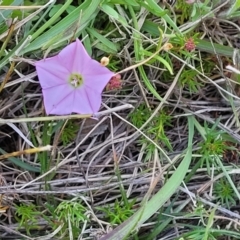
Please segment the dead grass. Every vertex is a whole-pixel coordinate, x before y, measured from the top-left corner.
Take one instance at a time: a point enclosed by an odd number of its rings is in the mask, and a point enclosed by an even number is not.
[[[78,239],[99,239],[116,227],[97,207],[114,208],[115,203],[123,198],[122,187],[125,191],[128,201],[136,199],[133,210],[137,210],[148,193],[152,196],[158,192],[174,172],[184,155],[188,142],[188,133],[187,116],[193,115],[202,127],[206,122],[211,126],[218,122],[217,127],[218,131],[222,130],[229,136],[222,140],[231,146],[232,150],[226,150],[223,155],[219,156],[227,173],[231,178],[236,188],[239,189],[239,143],[240,139],[239,128],[239,84],[231,73],[226,70],[226,65],[234,63],[230,57],[214,54],[196,49],[196,57],[201,59],[196,80],[201,83],[195,93],[191,93],[188,86],[179,84],[181,74],[187,69],[195,69],[195,61],[191,59],[185,60],[175,48],[168,54],[173,64],[174,76],[166,80],[165,70],[160,62],[148,63],[144,66],[147,77],[164,101],[159,101],[147,88],[134,62],[133,38],[125,39],[123,49],[116,57],[123,69],[133,66],[130,70],[122,73],[123,85],[121,90],[103,92],[102,111],[128,104],[132,105],[134,109],[129,108],[103,115],[98,119],[70,119],[79,127],[74,138],[66,145],[62,144],[61,137],[66,126],[62,124],[57,130],[48,134],[46,129],[50,130],[50,122],[33,121],[35,122],[5,123],[0,125],[0,147],[7,153],[20,151],[17,164],[11,158],[0,160],[0,229],[1,239],[59,239],[63,234],[57,235],[64,227],[52,215],[47,204],[56,208],[60,202],[77,198],[87,209],[85,214],[89,220],[81,223]],[[155,239],[177,239],[192,230],[192,226],[198,225],[205,230],[214,209],[215,213],[210,228],[219,228],[238,233],[240,216],[238,210],[239,199],[234,195],[236,203],[229,207],[219,204],[213,185],[222,178],[226,178],[226,173],[217,165],[212,164],[210,175],[205,165],[192,170],[201,157],[199,143],[203,141],[200,132],[195,129],[192,161],[183,184],[179,185],[178,191],[161,207],[159,211],[135,232],[135,239],[140,239],[165,221],[170,221],[157,235]],[[27,60],[38,58],[33,53],[17,63],[0,96],[0,119],[11,119],[41,117],[45,116],[41,90],[35,69]],[[234,21],[210,18],[199,23],[195,30],[200,32],[202,37],[210,42],[235,47],[239,47],[239,20]],[[164,108],[172,118],[170,126],[164,126],[164,131],[172,146],[172,151],[168,149],[164,143],[156,140],[147,130],[149,126],[155,127],[152,121]],[[20,204],[28,205],[33,204],[39,212],[36,223],[28,222],[34,225],[29,234],[16,218],[16,212]],[[151,115],[141,128],[133,126],[130,116],[142,103],[151,109]],[[20,152],[33,147],[49,145],[53,146],[49,152],[27,154]],[[147,33],[142,39],[147,46],[157,42]],[[27,170],[20,166],[23,161],[38,170],[42,168],[41,172]],[[1,69],[0,81],[3,81],[9,69],[9,64]],[[150,142],[155,148],[146,162],[146,158]],[[47,166],[43,169],[38,156],[42,156]],[[229,236],[224,238],[224,234],[214,239],[234,239]],[[67,233],[63,239],[75,239]],[[207,72],[205,65],[211,65],[211,70]],[[36,137],[33,143],[31,134]],[[153,22],[158,20],[149,18]],[[235,67],[240,67],[238,62]],[[120,180],[117,170],[120,172]]]

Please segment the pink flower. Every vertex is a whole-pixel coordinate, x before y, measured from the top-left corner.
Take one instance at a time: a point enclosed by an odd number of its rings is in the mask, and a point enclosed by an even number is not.
[[[71,114],[72,112],[82,114],[93,114],[99,111],[101,104],[101,94],[104,88],[109,81],[115,74],[98,62],[94,60],[89,56],[81,42],[77,38],[76,42],[72,43],[66,47],[56,56],[44,59],[36,62],[36,68],[43,94],[45,109],[47,114],[53,114],[60,115]]]
[[[196,45],[193,38],[191,38],[187,39],[188,40],[184,43],[186,44],[184,45],[186,50],[190,52],[194,50],[195,50],[196,46]]]
[[[119,74],[117,74],[111,78],[106,87],[106,90],[117,90],[122,88],[122,86],[121,75]]]

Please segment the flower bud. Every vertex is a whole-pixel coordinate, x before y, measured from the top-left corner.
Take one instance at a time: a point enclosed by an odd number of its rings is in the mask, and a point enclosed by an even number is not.
[[[173,45],[170,43],[165,43],[163,46],[163,50],[168,51],[173,48]]]
[[[107,66],[109,63],[109,58],[107,57],[102,57],[100,62],[102,66]]]

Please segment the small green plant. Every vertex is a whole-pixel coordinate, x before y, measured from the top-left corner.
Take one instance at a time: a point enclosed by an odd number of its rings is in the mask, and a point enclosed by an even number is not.
[[[151,124],[148,129],[147,132],[155,141],[161,145],[165,145],[168,149],[172,151],[172,147],[168,137],[167,137],[165,133],[165,129],[166,127],[170,127],[172,126],[171,122],[172,118],[168,111],[164,109],[160,111],[159,114],[154,117]]]
[[[216,129],[217,124],[214,124],[210,129],[209,126],[205,123],[204,122],[205,136],[205,140],[199,144],[200,148],[199,153],[202,155],[201,160],[201,168],[205,162],[209,173],[210,171],[210,165],[216,163],[215,160],[215,156],[222,156],[228,147],[226,144],[227,136],[224,135],[226,135],[223,131],[219,130]]]
[[[21,203],[19,206],[15,205],[16,209],[15,218],[19,224],[20,229],[22,227],[27,230],[26,231],[28,235],[32,235],[30,233],[30,230],[36,229],[38,226],[38,224],[37,224],[41,216],[41,212],[38,211],[36,206],[33,204],[26,205]]]
[[[79,125],[74,122],[70,120],[69,120],[64,129],[62,133],[60,138],[64,146],[66,146],[68,144],[74,139],[79,128]]]
[[[212,231],[212,227],[213,227],[215,213],[216,209],[215,208],[208,210],[205,209],[201,202],[198,202],[196,207],[194,208],[193,213],[190,213],[189,216],[199,216],[202,223],[200,226],[196,225],[192,225],[190,224],[188,225],[189,229],[189,231],[185,234],[183,234],[184,237],[180,239],[188,240],[198,239],[200,239],[198,240],[207,239],[215,240],[219,238],[215,238],[220,235],[216,232]],[[204,225],[204,227],[201,226]]]
[[[217,206],[215,208],[211,209],[205,210],[203,205],[200,204],[199,206],[195,208],[194,212],[189,215],[189,216],[193,216],[195,215],[200,216],[201,220],[202,223],[196,224],[187,224],[186,228],[190,229],[185,233],[183,233],[180,239],[183,240],[215,240],[219,239],[223,236],[225,237],[224,239],[229,237],[229,239],[239,239],[240,235],[236,232],[231,231],[224,228],[216,227],[215,226],[216,219],[215,214],[216,214]]]
[[[145,104],[140,104],[138,108],[134,109],[136,110],[134,111],[129,115],[130,119],[133,124],[134,125],[138,128],[139,128],[148,120],[151,115],[151,110],[148,108],[147,108]]]
[[[187,89],[188,89],[190,94],[199,92],[200,87],[203,85],[197,78],[198,73],[197,72],[196,70],[192,69],[185,69],[182,73],[180,77],[179,76],[179,81],[181,86],[186,88]]]
[[[177,19],[179,24],[182,25],[184,22],[185,21],[189,19],[190,18],[193,7],[192,4],[188,4],[187,5],[186,0],[180,0],[176,1],[176,10],[181,11],[181,12],[182,13],[177,15],[178,19]]]
[[[89,219],[83,214],[86,212],[86,208],[82,205],[80,201],[76,201],[76,198],[75,198],[71,200],[65,200],[60,203],[57,207],[54,212],[56,220],[64,225],[63,226],[61,232],[62,234],[66,232],[67,229],[71,229],[74,237],[78,236],[81,229],[81,225],[80,224]],[[71,226],[68,225],[70,224]]]
[[[209,13],[210,13],[212,9],[212,8],[211,4],[212,5],[210,0],[207,0],[202,3],[203,2],[198,2],[197,4],[193,4],[192,7],[191,17],[191,21],[195,21],[199,19],[200,19],[207,14],[208,14],[209,17],[213,17],[214,15],[212,12],[210,16]]]
[[[136,200],[137,199],[134,199],[126,205],[123,205],[122,202],[124,201],[120,201],[116,200],[113,207],[109,206],[103,207],[97,207],[98,210],[100,210],[105,213],[107,219],[112,225],[116,224],[120,224],[129,218],[134,212],[134,211],[132,208]]]
[[[229,208],[233,205],[236,205],[236,201],[235,201],[234,197],[237,197],[236,196],[231,186],[228,181],[227,181],[222,178],[221,177],[220,181],[217,181],[214,186],[214,193],[218,201],[219,199],[221,203],[221,205],[226,206]]]
[[[162,146],[166,146],[170,151],[172,151],[172,147],[169,139],[165,133],[165,128],[167,127],[171,127],[172,125],[171,126],[172,117],[169,115],[168,110],[162,109],[152,120],[149,124],[145,131],[146,135],[152,139],[156,144],[158,144]],[[140,105],[138,109],[132,113],[131,112],[130,118],[132,122],[136,127],[140,127],[148,120],[151,115],[151,110],[149,109],[144,105]],[[155,149],[156,148],[154,144],[149,142],[146,138],[142,138],[140,141],[141,144],[147,143],[147,146],[145,150],[146,154],[146,160],[148,160],[152,155]]]

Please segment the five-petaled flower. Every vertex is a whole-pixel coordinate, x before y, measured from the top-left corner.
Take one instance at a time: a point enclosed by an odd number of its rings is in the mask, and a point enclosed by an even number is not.
[[[100,108],[102,99],[101,96],[102,91],[109,81],[115,74],[98,62],[94,60],[89,56],[81,42],[78,39],[66,47],[56,56],[37,61],[35,64],[40,84],[42,88],[45,108],[47,114],[51,114],[62,115],[74,113],[85,114],[93,114],[98,112]]]

